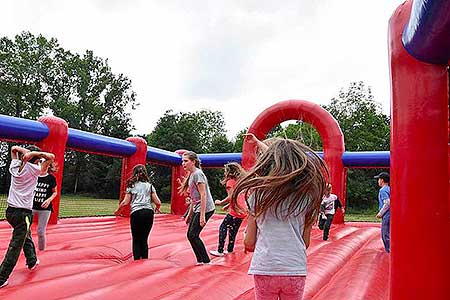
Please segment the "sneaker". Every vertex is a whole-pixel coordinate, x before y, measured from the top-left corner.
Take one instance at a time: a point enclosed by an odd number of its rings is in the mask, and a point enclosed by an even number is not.
[[[33,266],[29,266],[28,264],[28,268],[30,271],[35,269],[39,264],[40,263],[39,259],[37,259],[35,264]]]
[[[221,257],[225,255],[223,252],[220,252],[216,250],[210,250],[210,254],[214,256]]]
[[[6,287],[9,283],[7,279],[3,284],[0,285],[0,288]]]
[[[205,263],[201,262],[197,262],[196,265],[197,266],[203,265]]]
[[[226,250],[223,252],[226,256],[226,254],[232,253],[232,251],[230,252]]]

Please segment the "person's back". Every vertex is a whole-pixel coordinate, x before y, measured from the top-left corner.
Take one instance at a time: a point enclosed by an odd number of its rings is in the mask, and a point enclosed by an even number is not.
[[[18,159],[12,159],[10,166],[9,171],[11,175],[11,183],[7,200],[8,206],[19,208],[25,208],[31,210],[33,205],[33,199],[36,186],[38,181],[38,177],[41,171],[41,167],[39,165],[33,164],[29,162],[25,162],[22,168],[22,161]]]
[[[127,189],[131,193],[130,214],[138,210],[143,209],[153,209],[151,202],[151,194],[155,191],[153,186],[149,182],[145,182],[137,181],[132,188]]]
[[[249,273],[254,275],[256,299],[302,299],[307,273],[306,250],[310,243],[311,229],[317,218],[326,183],[324,174],[327,174],[327,169],[322,159],[314,153],[311,149],[297,141],[276,138],[258,158],[256,165],[237,184],[232,195],[231,205],[236,207],[239,194],[243,193],[251,196],[247,200],[250,212],[248,218],[244,241],[245,251],[254,251]]]
[[[276,216],[274,210],[268,210],[260,217],[256,218],[256,222],[258,229],[256,241],[255,250],[248,273],[254,275],[265,275],[306,276],[307,272],[306,259],[306,247],[303,238],[303,234],[305,226],[305,217],[304,212],[297,211],[284,219]],[[254,196],[250,196],[248,203],[250,208],[250,212],[254,214]],[[279,215],[287,215],[287,209],[289,204],[287,201]]]

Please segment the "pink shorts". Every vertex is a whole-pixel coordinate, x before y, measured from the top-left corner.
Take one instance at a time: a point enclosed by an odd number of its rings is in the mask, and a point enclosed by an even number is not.
[[[301,300],[303,296],[304,288],[305,286],[306,276],[280,276],[258,275],[254,275],[255,289],[255,300],[274,300],[278,299],[283,300]]]

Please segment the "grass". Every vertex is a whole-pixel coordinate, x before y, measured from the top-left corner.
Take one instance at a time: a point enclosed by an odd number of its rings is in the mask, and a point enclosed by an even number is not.
[[[60,218],[72,217],[95,216],[111,216],[117,208],[119,203],[119,199],[109,199],[95,198],[86,196],[70,195],[62,195],[60,210]],[[371,210],[357,211],[351,210],[347,210],[345,218],[346,221],[365,222],[380,222],[380,220],[375,217],[377,211]],[[0,195],[0,220],[5,219],[6,199],[5,195]],[[170,203],[162,203],[161,211],[164,213],[170,213]],[[216,214],[227,214],[220,207],[216,207]]]

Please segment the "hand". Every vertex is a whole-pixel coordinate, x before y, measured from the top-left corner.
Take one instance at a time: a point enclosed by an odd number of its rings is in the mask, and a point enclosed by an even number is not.
[[[249,253],[254,252],[255,248],[256,247],[244,247],[244,254],[245,254]]]
[[[155,213],[157,214],[161,214],[160,206],[157,206],[155,209]]]
[[[378,218],[382,218],[382,217],[379,213],[375,216]]]
[[[230,206],[229,202],[227,205],[226,203],[225,207],[224,205],[222,209],[224,211],[228,211]]]
[[[190,223],[191,217],[192,216],[186,216],[185,221],[186,225],[188,225]]]
[[[243,135],[244,137],[247,141],[247,142],[252,143],[257,143],[258,139],[256,137],[253,133],[247,133]]]
[[[215,205],[221,205],[221,201],[220,200],[216,200],[214,201]]]
[[[203,227],[207,224],[206,223],[205,216],[204,215],[200,217],[200,226]]]
[[[122,211],[121,213],[121,208],[119,207],[114,213],[114,215],[119,216],[123,216]]]
[[[44,201],[41,205],[42,208],[46,208],[50,205],[51,201],[49,201],[48,199]]]

